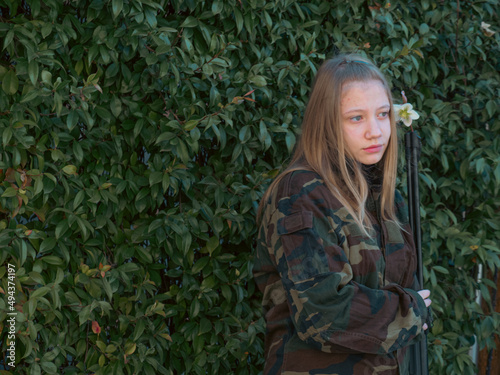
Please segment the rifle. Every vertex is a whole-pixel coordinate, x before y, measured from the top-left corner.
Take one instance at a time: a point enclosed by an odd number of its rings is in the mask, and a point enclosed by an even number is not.
[[[421,145],[420,138],[414,130],[405,133],[405,143],[407,170],[408,202],[410,225],[411,225],[417,256],[417,278],[421,288],[423,287],[423,269],[422,256],[420,224],[420,206],[418,175],[418,163],[420,156]],[[410,375],[428,375],[427,338],[427,330],[424,339],[410,346]]]

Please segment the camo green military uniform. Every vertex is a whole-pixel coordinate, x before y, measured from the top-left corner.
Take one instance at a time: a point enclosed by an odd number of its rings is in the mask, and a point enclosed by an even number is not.
[[[366,207],[373,224],[371,238],[365,235],[337,199],[332,195],[318,175],[309,171],[298,171],[285,176],[266,203],[257,241],[254,277],[263,294],[263,304],[267,325],[265,374],[281,374],[292,375],[315,374],[363,375],[373,374],[390,375],[404,373],[406,366],[405,352],[408,345],[421,338],[427,311],[423,300],[411,286],[414,285],[416,264],[413,242],[409,226],[406,208],[400,194],[396,192],[398,218],[406,231],[402,231],[393,223],[381,219],[377,194],[372,191]]]

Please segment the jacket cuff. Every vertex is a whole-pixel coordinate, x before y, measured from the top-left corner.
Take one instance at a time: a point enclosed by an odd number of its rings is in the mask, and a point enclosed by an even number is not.
[[[421,325],[420,328],[422,327],[424,323],[428,320],[428,316],[430,311],[426,306],[423,298],[418,293],[418,292],[413,289],[405,288],[405,292],[411,295],[413,300],[415,304],[413,308],[414,312],[416,316],[420,317],[421,321]]]

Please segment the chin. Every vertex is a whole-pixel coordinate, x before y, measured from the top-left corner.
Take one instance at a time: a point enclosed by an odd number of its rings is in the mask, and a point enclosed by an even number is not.
[[[382,158],[382,156],[378,156],[374,157],[368,157],[362,158],[359,160],[362,164],[367,165],[373,165],[378,163]]]

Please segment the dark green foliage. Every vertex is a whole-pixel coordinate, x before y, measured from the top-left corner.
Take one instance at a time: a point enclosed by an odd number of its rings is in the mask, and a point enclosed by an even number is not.
[[[484,272],[498,268],[500,159],[499,82],[499,32],[492,35],[480,27],[482,22],[494,24],[498,18],[496,0],[470,2],[396,1],[381,4],[356,0],[343,2],[278,0],[173,1],[125,0],[64,1],[0,0],[0,131],[2,139],[0,150],[0,274],[3,291],[7,290],[6,263],[16,264],[18,327],[15,374],[221,374],[257,374],[262,366],[264,324],[251,272],[251,251],[255,229],[254,219],[257,202],[294,147],[312,78],[320,62],[337,51],[367,53],[386,73],[393,85],[396,102],[402,89],[422,116],[416,123],[423,139],[421,188],[423,215],[422,225],[427,284],[433,291],[435,325],[429,337],[432,374],[474,373],[467,353],[476,336],[481,347],[493,345],[493,334],[499,331],[499,317],[474,303],[477,288],[491,308],[488,280],[476,283],[477,268],[481,264]],[[0,300],[2,354],[5,350],[7,299]]]

